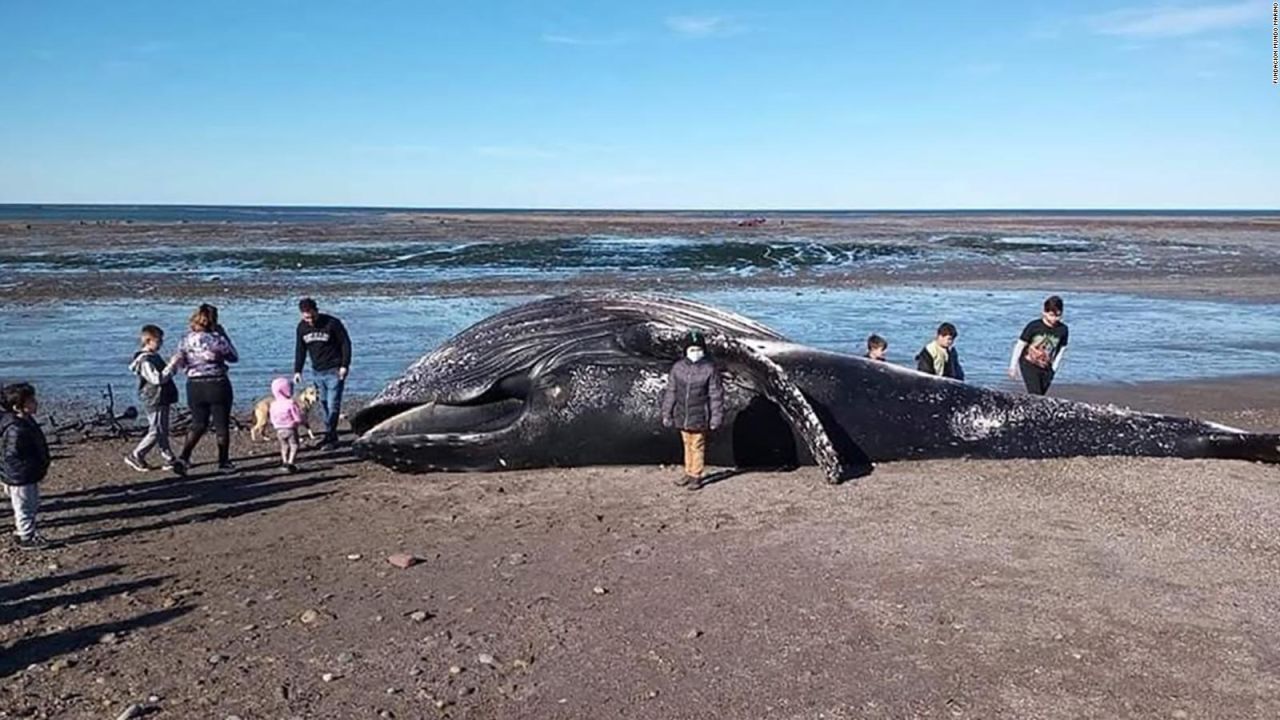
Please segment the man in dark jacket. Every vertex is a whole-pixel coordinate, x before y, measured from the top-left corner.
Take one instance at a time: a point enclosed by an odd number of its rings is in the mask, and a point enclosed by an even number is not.
[[[301,318],[296,331],[294,370],[294,384],[302,383],[302,372],[306,357],[310,356],[313,374],[321,399],[325,415],[325,432],[319,448],[329,450],[336,449],[338,440],[337,430],[345,381],[349,370],[352,352],[350,338],[342,322],[333,316],[318,313],[317,303],[311,298],[303,298],[299,303]]]
[[[959,360],[958,351],[954,346],[957,333],[955,326],[948,322],[944,322],[939,326],[934,340],[927,344],[916,356],[917,370],[921,372],[962,381],[964,380],[964,372]]]
[[[706,358],[705,343],[700,333],[690,332],[685,349],[685,357],[675,363],[671,369],[662,404],[663,426],[680,428],[684,447],[684,475],[676,483],[692,490],[700,489],[705,465],[706,434],[718,429],[723,419],[723,386],[717,369],[711,360]]]
[[[19,546],[25,549],[40,549],[48,546],[47,541],[37,532],[36,515],[40,500],[39,485],[46,475],[50,464],[50,456],[45,437],[34,417],[38,407],[34,387],[26,382],[5,386],[0,394],[0,478],[4,484],[14,511],[15,529]]]

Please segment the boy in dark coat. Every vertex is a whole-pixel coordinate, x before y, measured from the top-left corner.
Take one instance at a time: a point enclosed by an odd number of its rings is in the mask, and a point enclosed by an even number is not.
[[[684,475],[676,482],[693,490],[700,490],[705,464],[706,434],[718,429],[723,420],[723,388],[719,373],[712,361],[706,357],[705,342],[700,333],[691,332],[685,346],[685,357],[675,363],[671,369],[662,404],[663,426],[680,428],[684,447]]]
[[[954,345],[957,334],[956,327],[947,321],[939,326],[934,340],[927,344],[916,356],[917,370],[921,372],[962,381],[964,380],[964,371],[960,364],[958,352]]]
[[[4,387],[0,395],[0,474],[13,507],[18,545],[25,549],[41,549],[48,546],[48,542],[37,532],[36,515],[40,500],[39,484],[46,476],[50,463],[50,456],[45,436],[34,418],[38,405],[34,387],[27,383],[16,383]]]

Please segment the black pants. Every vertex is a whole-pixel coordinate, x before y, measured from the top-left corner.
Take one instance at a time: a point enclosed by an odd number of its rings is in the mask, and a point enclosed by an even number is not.
[[[1043,368],[1023,360],[1019,364],[1023,380],[1028,393],[1038,395],[1046,395],[1053,380],[1055,374],[1052,368]]]
[[[230,429],[230,414],[233,398],[232,387],[229,379],[224,376],[213,378],[189,378],[187,385],[187,401],[192,415],[191,424],[180,455],[183,462],[189,462],[193,449],[207,430],[211,421],[217,440],[218,463],[222,464],[229,461]]]

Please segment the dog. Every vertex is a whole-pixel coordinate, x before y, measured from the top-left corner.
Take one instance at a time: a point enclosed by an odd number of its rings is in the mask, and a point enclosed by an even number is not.
[[[308,385],[300,391],[295,393],[292,399],[302,415],[303,421],[302,425],[306,430],[309,440],[314,441],[315,436],[310,426],[309,412],[319,403],[319,391],[315,385]],[[254,422],[250,432],[252,441],[268,439],[264,431],[269,424],[269,414],[272,397],[268,396],[263,398],[256,403],[253,410]]]

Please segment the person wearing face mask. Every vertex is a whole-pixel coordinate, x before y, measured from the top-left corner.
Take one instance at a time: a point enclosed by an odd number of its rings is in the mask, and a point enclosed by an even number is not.
[[[684,449],[684,475],[675,483],[691,490],[700,490],[703,476],[707,433],[718,429],[723,419],[723,388],[718,370],[706,354],[705,341],[700,333],[692,331],[686,340],[684,357],[672,365],[663,399],[662,418],[664,426],[680,428]]]

